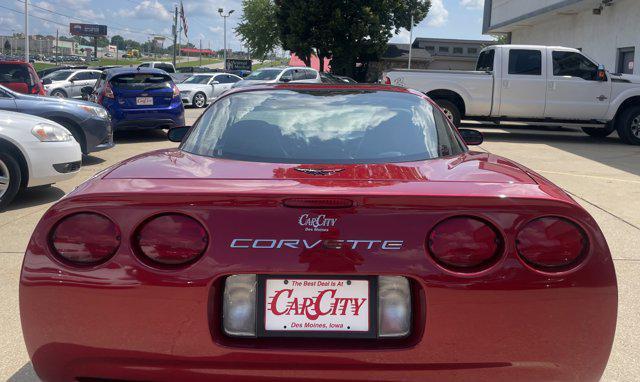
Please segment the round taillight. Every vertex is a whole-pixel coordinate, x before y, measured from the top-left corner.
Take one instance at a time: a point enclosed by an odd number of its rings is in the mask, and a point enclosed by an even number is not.
[[[502,242],[497,230],[487,223],[480,219],[472,217],[453,217],[445,220],[436,225],[430,233],[428,239],[429,250],[434,259],[443,266],[457,271],[468,272],[476,271],[483,267],[491,264],[498,256],[502,246]]]
[[[104,216],[96,213],[77,213],[66,217],[57,223],[52,232],[51,237],[51,244],[56,254],[64,260],[81,265],[92,265],[104,262],[110,258],[117,250],[120,244],[120,232],[118,228],[111,220]]]
[[[156,216],[145,222],[138,230],[135,240],[135,244],[141,254],[153,262],[162,265],[172,266],[183,265],[195,261],[206,249],[209,240],[207,232],[203,226],[196,220],[185,215],[172,213]]]
[[[516,239],[516,245],[518,252],[523,259],[532,266],[546,270],[555,270],[562,271],[576,263],[586,252],[588,240],[583,230],[573,222],[560,217],[542,217],[529,222],[518,233]]]

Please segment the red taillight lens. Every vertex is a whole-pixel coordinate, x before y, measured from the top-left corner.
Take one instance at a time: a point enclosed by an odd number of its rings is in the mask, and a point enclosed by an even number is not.
[[[137,248],[145,257],[158,264],[171,266],[182,265],[195,261],[206,249],[209,240],[207,232],[201,224],[194,219],[182,214],[165,214],[154,217],[143,224],[139,229],[135,239]]]
[[[575,224],[565,219],[556,217],[542,217],[534,220],[526,224],[524,228],[519,231],[516,238],[516,244],[518,252],[530,265],[545,270],[552,270],[562,271],[576,263],[586,252],[588,240],[583,230]]]
[[[114,99],[115,98],[114,95],[112,88],[109,82],[108,81],[105,85],[103,95],[103,97]]]
[[[496,229],[482,220],[472,217],[452,217],[441,222],[435,226],[429,235],[428,242],[429,251],[436,261],[444,266],[458,271],[469,272],[476,271],[483,267],[491,264],[497,257],[502,247],[502,240]]]
[[[391,81],[389,77],[387,76],[386,75],[384,82],[387,85],[391,85]]]
[[[117,250],[120,244],[120,232],[118,228],[111,220],[104,216],[94,213],[79,213],[68,216],[57,223],[52,232],[51,239],[51,244],[56,254],[64,260],[77,264],[84,265],[94,265],[108,260]]]

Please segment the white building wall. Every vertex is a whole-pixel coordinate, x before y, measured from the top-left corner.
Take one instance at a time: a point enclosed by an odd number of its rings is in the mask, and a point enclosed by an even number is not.
[[[492,25],[500,24],[505,21],[511,20],[520,16],[538,11],[539,10],[552,5],[563,2],[563,0],[493,0],[491,13],[492,17]]]
[[[554,15],[546,21],[537,23],[533,26],[521,27],[512,31],[512,44],[522,44],[558,45],[577,48],[581,48],[583,52],[613,72],[617,71],[618,48],[635,47],[635,61],[634,74],[640,74],[640,26],[640,0],[617,0],[613,6],[604,8],[601,15],[594,15],[591,10],[581,12],[576,15]]]

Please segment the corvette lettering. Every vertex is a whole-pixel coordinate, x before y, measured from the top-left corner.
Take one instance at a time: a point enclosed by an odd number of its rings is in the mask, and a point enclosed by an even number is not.
[[[302,297],[304,298],[292,297],[295,289],[283,289],[277,291],[269,297],[270,301],[268,309],[276,316],[286,315],[293,316],[305,316],[310,320],[314,321],[323,316],[344,316],[348,313],[354,316],[359,316],[362,307],[368,298],[347,298],[341,297],[335,298],[337,289],[325,289],[320,291],[316,297]],[[278,303],[281,298],[287,302],[282,309],[278,309]],[[327,307],[322,310],[322,306]]]
[[[397,240],[344,240],[336,239],[318,240],[296,239],[261,239],[239,238],[231,240],[230,248],[239,249],[284,249],[288,248],[293,249],[328,249],[333,250],[350,249],[354,250],[359,249],[376,250],[374,249],[387,250],[401,250],[405,241]]]

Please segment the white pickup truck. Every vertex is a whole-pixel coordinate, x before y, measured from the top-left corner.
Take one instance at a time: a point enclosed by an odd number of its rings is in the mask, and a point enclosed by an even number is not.
[[[610,73],[579,51],[571,48],[522,45],[496,45],[484,49],[480,54],[475,71],[392,70],[383,74],[383,83],[414,89],[426,94],[439,104],[452,121],[458,126],[461,119],[481,120],[497,122],[513,121],[537,124],[568,125],[580,126],[588,134],[595,137],[604,137],[616,130],[623,141],[630,144],[640,145],[640,76],[635,76]]]

